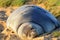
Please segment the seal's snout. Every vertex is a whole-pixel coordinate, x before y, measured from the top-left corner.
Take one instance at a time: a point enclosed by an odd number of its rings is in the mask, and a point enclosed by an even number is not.
[[[35,29],[32,29],[30,33],[29,31],[28,37],[30,37],[35,38],[33,37],[37,36],[37,33]]]

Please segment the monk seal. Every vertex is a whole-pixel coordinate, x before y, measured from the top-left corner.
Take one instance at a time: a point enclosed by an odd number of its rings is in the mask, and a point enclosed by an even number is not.
[[[30,37],[34,37],[41,34],[48,33],[52,31],[57,27],[59,27],[60,24],[59,23],[57,20],[51,13],[44,9],[35,5],[26,5],[22,6],[17,9],[8,17],[7,22],[7,28],[9,28],[13,29],[14,32],[18,34],[22,39],[24,35],[25,36],[28,37],[26,36],[30,35]]]

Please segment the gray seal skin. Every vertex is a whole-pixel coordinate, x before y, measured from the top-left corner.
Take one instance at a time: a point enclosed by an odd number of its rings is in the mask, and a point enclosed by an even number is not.
[[[50,13],[42,8],[35,5],[26,5],[22,6],[16,10],[8,17],[7,22],[7,28],[9,28],[13,29],[13,31],[17,33],[20,37],[23,37],[25,35],[26,36],[30,35],[31,36],[32,34],[33,37],[41,34],[48,33],[52,31],[57,27],[59,27],[59,24],[56,18]]]

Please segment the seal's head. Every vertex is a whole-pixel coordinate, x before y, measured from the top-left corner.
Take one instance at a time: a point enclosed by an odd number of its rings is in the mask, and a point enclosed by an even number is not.
[[[18,31],[18,35],[22,37],[25,37],[23,36],[28,37],[34,37],[40,34],[41,33],[43,33],[43,30],[40,25],[30,22],[25,22],[27,23],[23,23],[19,28]],[[22,30],[22,31],[21,32],[21,30]]]

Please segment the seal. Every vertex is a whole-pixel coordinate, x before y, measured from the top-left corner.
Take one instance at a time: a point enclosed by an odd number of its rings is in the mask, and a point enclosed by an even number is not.
[[[48,33],[52,31],[57,27],[59,27],[59,23],[55,17],[49,12],[42,8],[35,5],[25,5],[20,7],[16,10],[8,17],[7,22],[7,28],[10,28],[22,38],[24,37],[22,36],[26,36],[27,38],[27,36],[34,37],[38,35],[45,34],[43,33]]]

